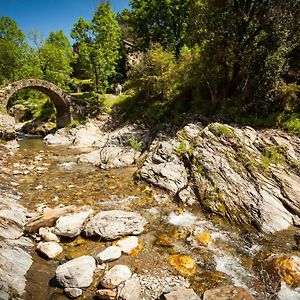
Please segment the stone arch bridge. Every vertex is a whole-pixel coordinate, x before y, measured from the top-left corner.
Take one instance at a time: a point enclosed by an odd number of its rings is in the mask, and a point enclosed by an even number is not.
[[[7,104],[10,98],[18,91],[24,89],[34,89],[39,91],[43,93],[49,97],[53,103],[56,109],[56,117],[57,127],[60,128],[67,126],[74,119],[78,117],[79,108],[76,103],[76,99],[58,87],[54,84],[43,80],[37,79],[25,79],[10,84],[6,86],[0,86],[0,111],[7,111]]]

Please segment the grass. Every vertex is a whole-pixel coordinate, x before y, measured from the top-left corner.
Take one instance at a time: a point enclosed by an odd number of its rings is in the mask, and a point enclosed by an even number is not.
[[[231,138],[235,136],[234,131],[232,129],[225,125],[219,124],[211,124],[209,127],[210,131],[215,135],[219,137],[222,137]]]
[[[269,146],[271,147],[266,147],[262,152],[262,160],[261,165],[263,169],[267,169],[272,164],[282,164],[285,162],[285,158],[282,153],[283,151],[283,149],[279,147],[275,146]]]

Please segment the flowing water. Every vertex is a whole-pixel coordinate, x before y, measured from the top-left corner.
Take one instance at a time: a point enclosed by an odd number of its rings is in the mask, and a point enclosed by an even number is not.
[[[273,254],[284,253],[295,253],[299,251],[295,228],[270,236],[232,226],[220,218],[203,215],[199,206],[187,208],[177,203],[165,192],[144,183],[138,183],[133,180],[135,168],[128,168],[104,171],[90,165],[76,163],[76,155],[80,153],[78,149],[70,149],[64,146],[55,147],[45,145],[41,139],[31,139],[27,138],[20,141],[20,148],[8,161],[14,172],[10,178],[17,192],[22,196],[20,202],[30,211],[36,211],[46,206],[53,207],[60,205],[89,205],[97,212],[103,210],[120,209],[138,212],[146,218],[149,223],[144,234],[140,235],[142,250],[131,256],[123,255],[116,263],[126,264],[136,273],[154,276],[164,270],[172,274],[180,274],[186,277],[194,290],[200,294],[207,289],[229,283],[246,288],[258,299],[276,299],[275,293],[281,300],[300,299],[300,293],[282,284],[280,289],[265,269],[266,258]],[[54,277],[56,267],[67,260],[83,255],[95,255],[112,243],[93,239],[78,238],[62,240],[63,252],[57,259],[47,260],[33,250],[34,263],[28,273],[25,299],[67,299],[56,283]],[[187,255],[196,261],[196,268],[190,275],[182,274],[169,263],[170,256],[175,254]],[[103,273],[95,276],[94,284],[84,293],[84,299],[91,299]],[[197,235],[206,231],[213,241],[206,246],[200,244]]]

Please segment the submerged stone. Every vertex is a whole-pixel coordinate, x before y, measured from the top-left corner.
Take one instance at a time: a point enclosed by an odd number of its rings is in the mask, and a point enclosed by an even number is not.
[[[255,300],[255,298],[246,290],[240,287],[237,287],[229,285],[224,285],[226,286],[223,286],[212,289],[205,291],[203,296],[203,300],[241,300],[239,299],[248,300]]]
[[[186,276],[191,276],[195,274],[196,270],[196,263],[194,259],[188,256],[184,255],[172,255],[169,257],[169,261],[170,263],[181,275]]]
[[[192,289],[188,289],[183,287],[177,290],[164,295],[164,299],[167,300],[200,300],[200,298]]]
[[[275,267],[279,270],[279,274],[288,286],[295,288],[300,286],[300,257],[296,256],[297,255],[293,255],[291,256],[276,258],[274,259],[273,263]]]

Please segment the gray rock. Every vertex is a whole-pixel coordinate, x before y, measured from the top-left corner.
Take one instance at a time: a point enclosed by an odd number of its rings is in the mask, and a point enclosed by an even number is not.
[[[121,251],[127,254],[130,254],[133,250],[139,246],[139,242],[138,237],[134,236],[131,236],[127,237],[118,241],[117,241],[116,245],[121,249]]]
[[[40,242],[37,247],[38,250],[49,258],[51,259],[56,257],[57,256],[61,253],[62,253],[63,249],[58,243],[54,242]]]
[[[121,250],[119,247],[115,246],[111,246],[105,249],[105,250],[101,252],[96,256],[96,260],[100,262],[101,263],[111,261],[113,261],[121,257]]]
[[[65,288],[64,291],[68,297],[72,298],[76,298],[82,295],[83,292],[82,289],[76,288]]]
[[[179,199],[184,203],[189,204],[187,205],[192,205],[196,203],[197,202],[197,198],[194,192],[191,187],[187,187],[179,192],[178,195]]]
[[[57,221],[56,223],[54,232],[59,236],[70,237],[74,237],[80,234],[83,227],[84,223],[87,219],[93,212],[93,210],[89,209],[91,210],[84,211],[76,214],[65,216],[60,217]]]
[[[89,220],[86,224],[84,230],[87,236],[92,236],[99,235],[105,239],[110,240],[116,239],[128,235],[138,235],[144,231],[144,227],[147,222],[142,216],[137,213],[117,210],[113,210],[109,211],[104,211],[99,213]]]
[[[59,237],[50,230],[49,228],[42,227],[40,228],[39,229],[39,234],[44,241],[47,242],[54,242],[59,243],[60,241]]]
[[[15,138],[15,119],[12,117],[11,116],[0,113],[0,139],[7,140],[11,140]]]
[[[167,300],[200,300],[200,298],[192,289],[188,289],[183,287],[182,288],[164,295],[164,298]]]
[[[124,284],[120,285],[119,284],[118,291],[119,297],[124,300],[138,300],[140,299],[141,291],[141,287],[139,279],[137,276],[133,275],[130,279],[126,280]]]
[[[33,246],[32,242],[29,239],[21,238],[17,240],[10,240],[0,241],[0,267],[1,265],[0,272],[0,299],[11,299],[10,295],[10,291],[12,290],[16,291],[17,294],[21,295],[25,292],[26,282],[26,274],[30,267],[33,261],[31,255],[28,253]]]
[[[56,272],[56,278],[59,283],[64,287],[73,288],[77,288],[88,287],[92,283],[93,279],[93,273],[96,268],[96,263],[94,258],[90,256],[81,256],[81,257],[71,260],[64,264],[57,267]]]
[[[139,171],[139,175],[144,179],[149,182],[176,193],[185,187],[188,183],[187,178],[187,173],[184,166],[183,162],[180,161],[179,157],[175,154],[175,150],[173,148],[173,144],[168,142],[160,142],[152,148],[156,149],[148,157]]]
[[[17,197],[10,194],[2,194],[0,197],[0,225],[1,223],[0,230],[0,238],[9,239],[16,239],[22,236],[26,221],[26,209],[22,206],[17,203]]]
[[[73,146],[76,147],[89,147],[93,146],[95,142],[102,138],[103,134],[100,130],[98,126],[91,121],[84,125],[82,125],[75,129],[73,134],[74,134]]]
[[[45,136],[44,140],[47,144],[54,145],[68,145],[72,144],[74,137],[69,135],[67,130],[63,128],[64,129],[60,129],[54,134],[49,134]]]
[[[275,130],[263,131],[259,132],[250,127],[238,128],[223,124],[213,123],[204,128],[195,124],[189,124],[179,131],[176,138],[162,142],[153,142],[144,163],[138,172],[143,179],[178,194],[179,198],[186,203],[197,195],[198,200],[205,210],[228,218],[232,221],[249,225],[254,224],[264,232],[271,233],[288,228],[300,214],[300,177],[297,171],[297,164],[300,160],[300,153],[299,149],[300,139]],[[273,153],[273,158],[268,157],[268,151]],[[191,192],[189,186],[193,186],[195,194]],[[190,174],[190,183],[186,174]]]
[[[128,279],[132,276],[132,274],[130,270],[127,266],[123,265],[116,265],[110,269],[104,276],[101,281],[101,285],[106,288],[111,289],[112,289],[116,287]]]

